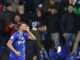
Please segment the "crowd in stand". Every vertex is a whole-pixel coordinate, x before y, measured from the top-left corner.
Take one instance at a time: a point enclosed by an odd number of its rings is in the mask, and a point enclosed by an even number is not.
[[[80,0],[3,0],[1,1],[0,2],[0,60],[9,60],[9,55],[10,51],[7,47],[6,44],[8,41],[10,36],[17,31],[17,24],[21,22],[23,22],[27,24],[30,28],[31,32],[35,35],[37,39],[33,41],[34,40],[27,40],[26,43],[26,59],[29,60],[36,60],[38,57],[38,60],[54,60],[50,58],[50,53],[52,54],[53,58],[62,52],[64,52],[62,48],[65,46],[66,50],[65,48],[66,57],[69,56],[75,56],[77,55],[77,51],[80,39]],[[57,59],[57,60],[61,60],[59,59],[61,58]],[[53,51],[55,52],[52,52]]]

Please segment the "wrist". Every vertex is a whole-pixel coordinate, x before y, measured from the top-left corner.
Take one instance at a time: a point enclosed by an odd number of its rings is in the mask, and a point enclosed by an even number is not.
[[[28,32],[30,32],[30,30],[25,30]]]
[[[18,51],[15,50],[14,52],[16,53]]]

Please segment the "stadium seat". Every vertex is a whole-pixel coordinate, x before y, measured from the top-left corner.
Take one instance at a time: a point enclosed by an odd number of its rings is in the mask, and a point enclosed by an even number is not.
[[[54,48],[49,52],[49,56],[50,60],[54,60]]]
[[[65,59],[68,60],[78,60],[77,56],[69,56]]]

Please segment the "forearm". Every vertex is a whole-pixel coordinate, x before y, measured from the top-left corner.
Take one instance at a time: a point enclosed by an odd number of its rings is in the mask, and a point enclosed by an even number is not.
[[[16,52],[16,51],[12,45],[12,43],[11,45],[8,41],[7,45],[10,49],[11,50],[14,52]]]
[[[32,40],[36,40],[36,37],[33,35],[34,34],[29,31],[26,32],[30,35],[30,39]]]

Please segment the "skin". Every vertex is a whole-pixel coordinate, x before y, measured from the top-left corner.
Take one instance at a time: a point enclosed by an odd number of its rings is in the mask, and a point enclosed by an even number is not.
[[[71,0],[71,3],[74,3],[74,0]]]
[[[53,5],[55,4],[56,0],[49,0],[50,4]]]
[[[18,30],[21,35],[23,34],[24,30],[28,32],[26,33],[28,33],[30,37],[28,38],[31,40],[36,40],[36,37],[30,32],[29,27],[25,24],[21,24],[21,25]],[[13,44],[13,41],[9,40],[7,44],[8,47],[18,56],[22,55],[21,54],[21,52],[16,50],[15,49],[12,44]]]
[[[14,19],[16,23],[19,23],[21,19],[19,15],[16,15]],[[13,24],[8,27],[11,28],[15,25]]]
[[[50,11],[52,15],[57,12],[56,9],[51,9]]]
[[[19,0],[14,0],[15,3],[19,3],[21,1]]]
[[[68,6],[68,12],[71,13],[73,12],[73,7],[72,6]]]
[[[6,8],[8,11],[12,11],[13,7],[11,6],[13,5],[9,6]]]
[[[18,8],[19,15],[20,14],[24,14],[24,6],[22,5],[21,4]]]
[[[38,31],[44,32],[48,29],[47,28],[46,26],[43,26],[38,28],[40,30]]]
[[[37,12],[37,16],[40,17],[42,16],[42,14],[40,10],[38,11]]]

